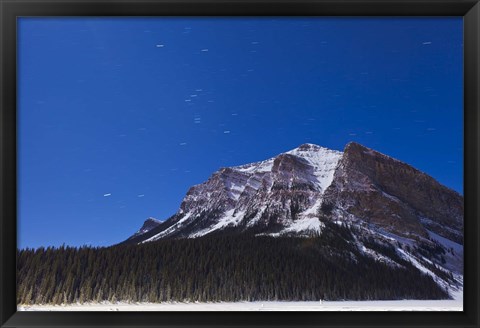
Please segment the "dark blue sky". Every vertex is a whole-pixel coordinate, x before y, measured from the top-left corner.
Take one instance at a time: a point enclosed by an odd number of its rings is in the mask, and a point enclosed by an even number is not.
[[[123,240],[137,230],[148,216],[164,220],[174,214],[189,187],[205,181],[216,169],[265,159],[308,142],[339,150],[350,141],[355,141],[411,164],[451,188],[463,193],[463,88],[462,79],[463,23],[461,18],[87,18],[20,18],[19,23],[19,198],[19,248],[45,245],[109,245]]]

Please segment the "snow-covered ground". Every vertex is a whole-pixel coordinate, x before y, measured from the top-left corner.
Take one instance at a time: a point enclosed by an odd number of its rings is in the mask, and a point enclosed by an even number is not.
[[[229,302],[207,303],[183,303],[179,302],[167,303],[99,303],[60,305],[46,305],[18,306],[18,311],[463,311],[463,292],[457,292],[454,300],[425,300],[375,301],[359,301],[305,302],[283,302],[279,301],[265,302]]]

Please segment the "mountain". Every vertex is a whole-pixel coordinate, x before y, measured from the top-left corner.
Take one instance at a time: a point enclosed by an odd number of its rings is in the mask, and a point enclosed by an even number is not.
[[[148,219],[139,231],[123,243],[138,244],[164,239],[195,238],[208,235],[247,233],[251,235],[309,237],[328,233],[332,223],[349,228],[352,238],[348,241],[364,254],[393,266],[402,266],[405,260],[412,263],[420,270],[429,274],[443,287],[461,283],[463,271],[463,197],[458,193],[442,185],[433,178],[407,164],[351,141],[342,152],[310,144],[305,144],[267,160],[235,167],[221,168],[206,181],[189,189],[177,212],[164,222]]]
[[[163,222],[152,217],[149,217],[143,224],[142,226],[132,237],[140,236],[143,235],[151,230],[155,228]]]
[[[405,237],[412,235],[428,237],[428,230],[463,245],[463,197],[456,192],[442,185],[427,175],[404,163],[356,143],[347,144],[343,153],[311,144],[306,144],[267,160],[235,167],[223,168],[216,172],[204,183],[191,187],[181,204],[178,212],[163,223],[149,218],[144,225],[130,240],[136,242],[151,241],[167,237],[198,237],[229,227],[236,227],[243,231],[250,230],[266,234],[307,234],[320,231],[322,226],[318,214],[328,208],[337,220],[360,221],[372,223],[381,228]]]

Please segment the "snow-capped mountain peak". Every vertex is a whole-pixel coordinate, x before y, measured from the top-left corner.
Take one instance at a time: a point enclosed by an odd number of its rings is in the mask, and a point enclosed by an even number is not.
[[[463,228],[463,197],[412,166],[353,142],[346,145],[343,152],[332,150],[313,144],[305,144],[265,160],[239,166],[223,168],[212,174],[208,180],[189,189],[177,213],[164,222],[148,219],[139,231],[125,242],[130,243],[150,242],[164,238],[196,238],[215,233],[252,233],[256,235],[283,236],[304,236],[321,235],[331,230],[332,224],[355,227],[350,238],[363,253],[394,266],[401,266],[408,261],[424,271],[452,284],[455,279],[448,272],[462,273]],[[399,247],[397,251],[388,251],[389,247]]]
[[[342,152],[308,143],[265,160],[239,166],[223,168],[216,172],[204,183],[191,187],[181,204],[178,212],[162,224],[155,223],[148,226],[157,226],[152,229],[141,229],[138,233],[147,235],[149,241],[167,237],[196,237],[230,228],[244,231],[253,229],[259,233],[274,234],[290,233],[307,234],[321,231],[319,219],[322,215],[322,208],[329,208],[339,221],[366,220],[382,228],[403,235],[414,233],[422,237],[428,236],[427,229],[457,242],[462,242],[463,214],[463,197],[437,183],[434,179],[406,164],[351,141]],[[450,199],[448,206],[441,202],[432,210],[431,199]]]

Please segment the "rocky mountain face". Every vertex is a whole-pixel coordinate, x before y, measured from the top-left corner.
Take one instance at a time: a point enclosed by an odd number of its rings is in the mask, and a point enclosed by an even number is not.
[[[146,233],[160,225],[163,222],[161,221],[151,217],[150,217],[143,223],[142,227],[131,237],[135,237],[140,236]]]
[[[249,233],[257,235],[284,236],[308,236],[322,234],[327,227],[326,222],[351,227],[354,241],[362,252],[392,265],[401,265],[398,259],[409,261],[425,272],[429,272],[444,284],[458,283],[463,270],[463,196],[442,185],[431,177],[407,164],[356,143],[348,143],[343,152],[328,149],[312,144],[306,144],[267,160],[235,167],[223,168],[216,172],[204,183],[190,187],[177,212],[164,222],[147,220],[142,228],[124,243],[149,242],[165,238],[195,238],[214,233]],[[393,253],[386,250],[393,247]]]
[[[426,174],[417,170],[409,165],[355,143],[350,143],[346,147],[342,158],[336,170],[334,179],[324,196],[324,201],[340,211],[336,213],[340,216],[344,216],[345,212],[358,219],[371,223],[386,230],[406,237],[415,236],[428,237],[427,230],[463,245],[463,214],[464,208],[463,197],[456,192],[447,188]]]
[[[223,168],[216,172],[204,183],[191,187],[181,204],[179,211],[164,223],[144,234],[143,238],[137,235],[132,237],[133,242],[151,241],[167,237],[199,237],[215,231],[234,227],[239,231],[249,231],[266,234],[282,234],[286,233],[307,234],[320,231],[321,223],[316,213],[321,203],[323,194],[332,182],[334,173],[343,153],[310,144],[305,144],[295,149],[264,161],[231,168]]]

